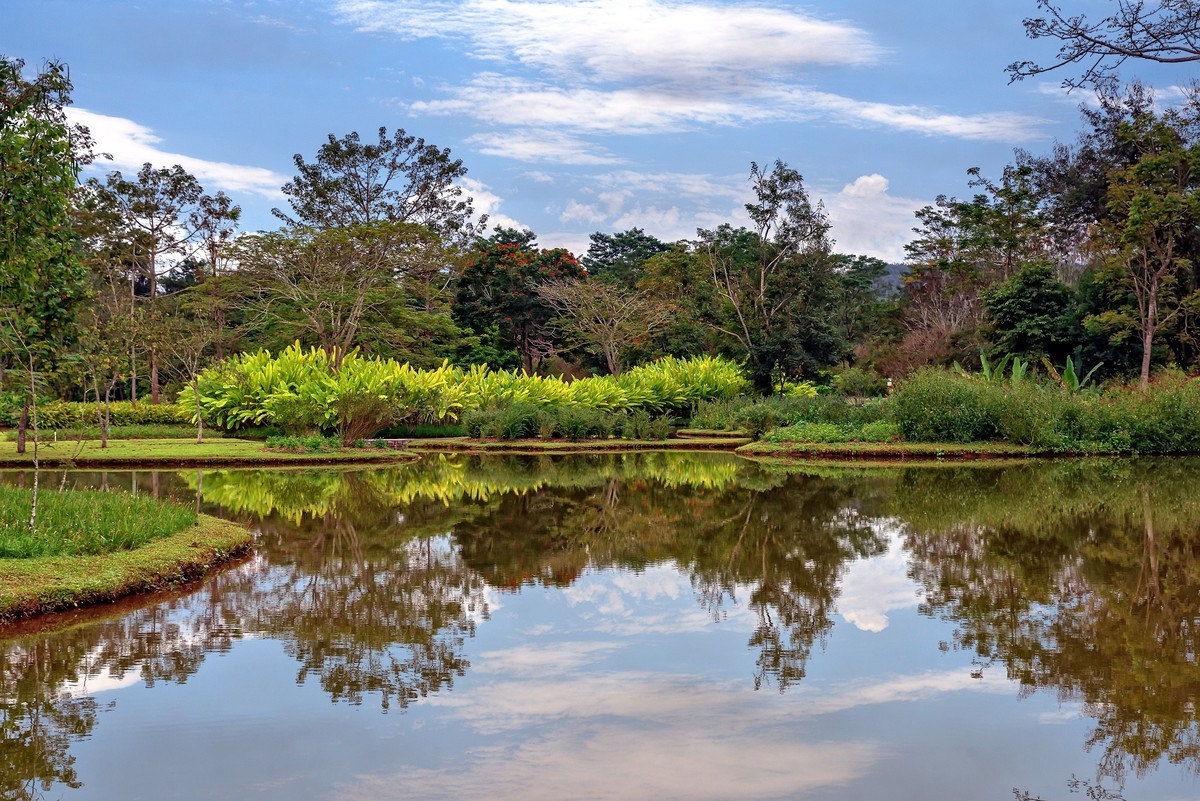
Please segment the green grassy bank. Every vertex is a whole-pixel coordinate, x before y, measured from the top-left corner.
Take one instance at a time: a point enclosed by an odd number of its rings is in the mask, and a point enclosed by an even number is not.
[[[195,513],[187,507],[152,499],[95,491],[40,492],[37,532],[27,530],[32,490],[0,487],[0,623],[48,612],[107,602],[126,595],[159,589],[197,578],[217,565],[249,549],[253,535],[240,525]]]

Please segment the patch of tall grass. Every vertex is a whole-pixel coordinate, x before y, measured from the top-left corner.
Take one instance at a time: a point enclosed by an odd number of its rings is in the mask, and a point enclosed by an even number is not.
[[[197,516],[191,508],[146,497],[114,492],[86,490],[40,491],[38,498],[37,528],[32,533],[28,526],[33,490],[13,487],[0,487],[0,558],[22,559],[39,557],[92,555],[135,549],[156,539],[172,535],[197,522]]]
[[[943,370],[920,370],[900,384],[891,400],[892,415],[905,440],[919,442],[955,442],[1004,441],[1058,452],[1162,454],[1200,453],[1200,381],[1175,372],[1160,375],[1146,391],[1135,385],[1109,385],[1102,389],[1072,391],[1061,386],[1037,382],[989,382]]]

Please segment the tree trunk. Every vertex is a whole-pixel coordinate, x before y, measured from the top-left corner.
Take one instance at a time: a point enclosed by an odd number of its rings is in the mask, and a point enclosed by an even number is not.
[[[198,388],[198,382],[195,376],[193,376],[192,382],[196,406],[197,426],[197,438],[196,443],[200,445],[203,441],[203,420],[201,406],[200,394]]]
[[[159,405],[159,381],[158,358],[157,353],[151,349],[151,371],[150,375],[151,389],[151,405]]]
[[[1153,341],[1157,325],[1157,282],[1151,284],[1147,305],[1147,312],[1143,324],[1143,354],[1140,378],[1140,385],[1143,390],[1148,389],[1150,374]]]
[[[19,420],[18,427],[18,435],[16,449],[17,454],[24,454],[26,451],[26,444],[29,416],[29,400],[25,398]]]

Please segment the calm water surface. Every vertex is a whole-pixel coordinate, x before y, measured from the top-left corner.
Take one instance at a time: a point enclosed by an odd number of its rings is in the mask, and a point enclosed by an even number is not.
[[[547,459],[437,458],[389,469],[69,473],[65,484],[158,493],[249,524],[259,533],[255,556],[186,591],[0,630],[0,798],[101,799],[909,799],[929,801],[972,799],[1196,799],[1200,794],[1198,625],[1200,612],[1200,461],[1057,462],[1015,467],[900,468],[876,471],[770,469],[724,455],[638,454]]]

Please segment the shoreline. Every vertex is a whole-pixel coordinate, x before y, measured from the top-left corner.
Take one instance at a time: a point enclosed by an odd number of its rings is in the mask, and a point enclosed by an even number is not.
[[[136,549],[97,555],[0,559],[0,626],[36,616],[88,606],[95,607],[124,598],[165,589],[202,578],[212,570],[249,552],[255,536],[248,528],[227,520],[200,514],[196,524],[172,535],[154,540]]]

